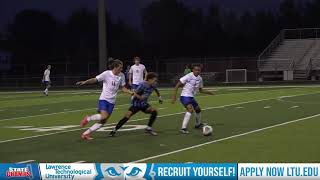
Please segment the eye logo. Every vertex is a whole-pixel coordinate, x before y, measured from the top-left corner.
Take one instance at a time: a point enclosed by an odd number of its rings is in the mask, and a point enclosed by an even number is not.
[[[136,176],[141,172],[143,171],[139,168],[137,167],[135,167],[133,168],[132,169],[129,174],[128,172],[127,175],[129,176]]]
[[[133,167],[121,165],[119,165],[115,166],[107,167],[105,170],[106,173],[109,177],[122,179],[139,178],[143,178],[144,173],[142,174],[140,174],[144,171],[138,167]]]
[[[113,177],[117,176],[120,176],[121,174],[122,173],[118,173],[114,167],[109,167],[111,168],[107,168],[105,171],[111,176],[115,176]]]

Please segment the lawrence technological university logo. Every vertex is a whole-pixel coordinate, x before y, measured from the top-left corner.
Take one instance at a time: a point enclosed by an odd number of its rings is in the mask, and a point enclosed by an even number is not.
[[[6,172],[6,177],[23,177],[32,178],[32,176],[31,167],[30,169],[27,165],[26,167],[9,167],[7,171]]]

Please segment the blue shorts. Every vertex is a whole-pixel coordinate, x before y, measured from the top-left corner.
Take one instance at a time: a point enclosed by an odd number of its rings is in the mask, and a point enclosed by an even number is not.
[[[139,85],[135,84],[132,84],[131,88],[132,90],[136,90],[137,89]]]
[[[50,85],[50,81],[45,81],[43,82],[45,86],[46,86]]]
[[[190,97],[180,96],[180,100],[181,104],[183,104],[186,108],[190,103],[193,107],[194,108],[198,107],[198,103],[196,101],[193,97]]]
[[[101,111],[105,111],[108,112],[109,115],[111,115],[113,111],[115,105],[111,103],[107,102],[109,101],[103,100],[99,100],[98,106],[98,110],[96,110],[100,113]]]

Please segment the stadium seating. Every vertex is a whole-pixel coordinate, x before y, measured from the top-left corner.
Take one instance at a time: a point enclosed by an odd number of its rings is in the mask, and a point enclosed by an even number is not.
[[[270,71],[279,71],[292,70],[294,73],[294,80],[304,80],[308,78],[310,70],[310,63],[311,59],[320,59],[320,39],[284,39],[279,46],[272,51],[270,55],[260,60],[259,66],[259,70],[263,72]]]

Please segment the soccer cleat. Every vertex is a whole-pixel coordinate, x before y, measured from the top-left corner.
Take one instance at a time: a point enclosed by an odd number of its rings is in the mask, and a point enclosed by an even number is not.
[[[85,126],[87,123],[88,125],[89,120],[88,122],[88,117],[90,116],[85,116],[81,122],[80,121],[80,126],[81,128]]]
[[[109,137],[114,137],[117,131],[113,130],[109,133]]]
[[[81,138],[84,140],[92,140],[93,138],[92,139],[91,134],[85,134],[87,135],[83,134],[82,133]]]
[[[184,128],[179,131],[183,134],[189,134],[189,131],[185,128]]]
[[[201,124],[196,124],[195,127],[195,129],[199,129],[204,128],[202,127],[208,124],[204,123],[199,123]]]
[[[145,131],[145,133],[147,133],[153,136],[157,136],[158,135],[152,128],[148,129],[150,128],[146,128]]]

